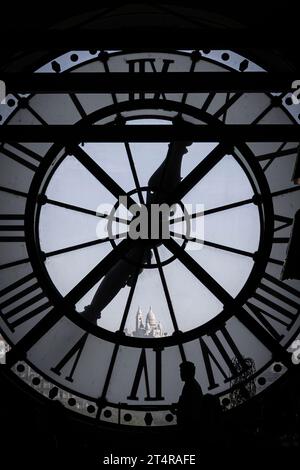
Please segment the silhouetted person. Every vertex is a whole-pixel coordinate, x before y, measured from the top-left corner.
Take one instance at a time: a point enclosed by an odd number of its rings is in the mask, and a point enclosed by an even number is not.
[[[189,426],[198,422],[200,418],[202,406],[203,393],[201,387],[195,378],[195,365],[191,362],[187,361],[180,364],[180,373],[181,379],[184,383],[183,389],[177,405],[177,409],[176,413],[177,417],[177,422],[179,426]]]
[[[192,362],[186,361],[180,365],[180,372],[181,378],[184,383],[181,395],[178,402],[175,406],[175,412],[177,416],[177,421],[179,428],[182,432],[184,437],[192,441],[193,445],[204,445],[211,444],[219,438],[220,431],[219,427],[220,425],[221,409],[218,398],[210,394],[203,394],[201,387],[195,378],[195,366]]]
[[[100,319],[102,310],[110,303],[123,287],[127,285],[131,286],[135,275],[139,275],[143,271],[142,266],[146,263],[151,263],[151,250],[145,246],[138,245],[133,248],[107,272],[100,284],[94,296],[90,305],[86,306],[81,315],[92,323],[97,324],[97,320]],[[149,179],[148,184],[147,205],[155,204],[162,204],[177,186],[181,180],[181,168],[183,156],[187,153],[187,147],[193,143],[180,141],[170,143],[166,158]],[[138,273],[136,267],[141,266]],[[169,201],[170,206],[172,201]]]

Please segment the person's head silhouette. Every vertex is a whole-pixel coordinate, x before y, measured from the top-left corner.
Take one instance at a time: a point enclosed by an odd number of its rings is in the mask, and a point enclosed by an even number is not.
[[[180,372],[181,380],[185,382],[194,378],[195,376],[195,364],[189,361],[185,361],[180,364]]]

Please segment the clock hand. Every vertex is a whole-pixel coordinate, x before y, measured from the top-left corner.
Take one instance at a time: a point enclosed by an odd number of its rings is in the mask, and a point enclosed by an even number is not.
[[[187,147],[191,145],[193,142],[181,141],[170,142],[168,151],[165,159],[162,163],[149,179],[148,184],[149,190],[155,193],[153,194],[148,194],[147,203],[162,202],[161,200],[164,196],[164,193],[170,193],[175,189],[181,180],[181,168],[183,156],[187,153]]]
[[[199,162],[197,166],[175,187],[173,192],[171,195],[171,199],[173,203],[180,200],[204,177],[223,159],[226,154],[231,151],[230,147],[227,142],[222,142],[215,147],[203,160]]]
[[[90,305],[86,306],[81,315],[86,319],[96,324],[101,315],[102,310],[110,303],[123,287],[127,285],[131,285],[132,280],[134,275],[136,275],[137,265],[145,263],[149,255],[149,250],[146,249],[144,245],[139,244],[133,248],[126,254],[126,258],[118,261],[107,273],[101,282],[94,296]],[[142,268],[139,273],[139,275],[142,271]]]
[[[230,146],[225,142],[219,144],[202,160],[198,164],[181,182],[180,171],[183,149],[179,147],[175,146],[174,154],[175,156],[175,166],[172,173],[172,163],[171,152],[169,152],[165,160],[157,172],[160,170],[162,177],[162,184],[157,183],[158,177],[155,171],[148,183],[152,183],[152,177],[156,185],[152,184],[154,188],[160,190],[161,194],[155,195],[151,197],[151,203],[155,202],[161,204],[164,202],[170,205],[179,201],[203,178],[223,159],[226,154],[231,151]],[[175,144],[181,144],[186,146],[191,144],[184,142],[178,142]],[[166,172],[163,174],[164,166],[166,164]]]
[[[110,270],[102,280],[94,296],[90,305],[86,306],[82,314],[83,317],[96,324],[101,315],[102,310],[110,303],[125,285],[131,285],[132,280],[135,273],[137,264],[148,262],[151,258],[151,250],[143,246],[139,245],[128,252],[127,259],[118,261]],[[183,156],[187,153],[187,148],[192,142],[181,141],[169,143],[169,149],[164,161],[160,166],[153,174],[149,180],[148,185],[154,192],[154,195],[148,193],[147,198],[147,203],[158,203],[163,198],[165,192],[170,192],[176,188],[181,179],[180,175]],[[157,191],[162,192],[161,196]],[[143,270],[141,268],[139,275]]]

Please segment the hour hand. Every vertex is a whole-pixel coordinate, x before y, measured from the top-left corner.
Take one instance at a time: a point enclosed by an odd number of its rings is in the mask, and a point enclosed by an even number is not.
[[[146,254],[145,248],[141,246],[137,246],[130,250],[124,258],[118,261],[108,272],[102,280],[92,300],[91,304],[87,306],[81,314],[86,319],[95,324],[97,324],[97,320],[101,317],[102,310],[112,301],[122,288],[133,283],[136,275],[138,276],[142,270],[140,267],[145,261]]]

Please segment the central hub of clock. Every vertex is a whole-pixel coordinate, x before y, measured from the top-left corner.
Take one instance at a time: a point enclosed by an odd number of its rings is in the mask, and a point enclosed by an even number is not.
[[[114,206],[109,214],[107,228],[108,236],[111,242],[112,246],[117,247],[116,238],[127,238],[136,242],[145,247],[146,253],[140,264],[144,268],[157,268],[157,264],[153,255],[152,250],[160,246],[164,241],[172,238],[176,227],[176,232],[180,232],[183,243],[182,246],[184,248],[191,237],[191,223],[190,216],[183,203],[169,205],[166,201],[170,196],[159,191],[153,191],[149,186],[145,186],[129,191],[126,196],[122,196]],[[162,265],[168,264],[174,260],[174,256],[171,256],[162,262]],[[129,256],[125,255],[125,258],[130,262],[137,263]],[[118,217],[119,211],[123,210],[122,217]],[[124,236],[124,228],[126,225],[126,232]]]

